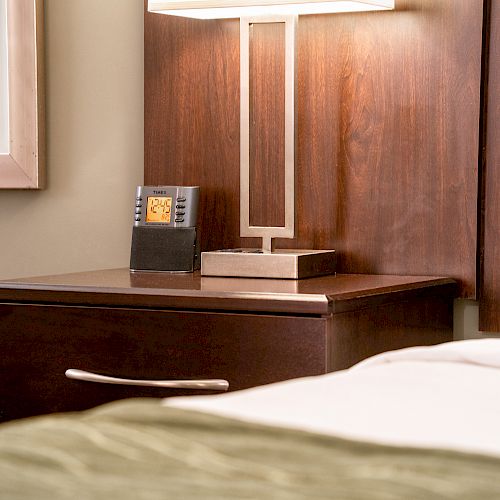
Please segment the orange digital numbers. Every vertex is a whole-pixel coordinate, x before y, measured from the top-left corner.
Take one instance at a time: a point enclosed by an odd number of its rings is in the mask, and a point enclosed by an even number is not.
[[[146,222],[166,223],[170,223],[171,217],[171,213],[172,197],[148,197],[147,201]]]

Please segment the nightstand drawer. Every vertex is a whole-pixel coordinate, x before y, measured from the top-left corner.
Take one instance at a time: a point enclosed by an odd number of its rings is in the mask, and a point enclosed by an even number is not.
[[[116,399],[128,397],[164,397],[174,395],[207,393],[207,391],[139,387],[104,384],[68,379],[64,373],[69,368],[87,371],[106,376],[133,379],[226,379],[231,391],[302,376],[320,374],[328,371],[328,353],[330,342],[331,318],[188,311],[176,311],[42,305],[0,305],[0,326],[2,361],[0,368],[0,411],[2,420],[49,412],[79,410]]]

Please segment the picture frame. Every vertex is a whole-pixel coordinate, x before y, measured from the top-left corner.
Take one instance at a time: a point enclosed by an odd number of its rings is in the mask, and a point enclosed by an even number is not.
[[[8,57],[8,153],[0,155],[0,189],[42,189],[45,185],[45,139],[44,58],[43,27],[44,0],[6,0],[7,49]]]

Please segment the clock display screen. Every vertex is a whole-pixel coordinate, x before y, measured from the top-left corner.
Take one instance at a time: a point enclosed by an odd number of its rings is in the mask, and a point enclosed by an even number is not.
[[[170,223],[171,215],[172,197],[162,197],[154,196],[149,198],[148,196],[147,201],[146,222],[166,223]]]

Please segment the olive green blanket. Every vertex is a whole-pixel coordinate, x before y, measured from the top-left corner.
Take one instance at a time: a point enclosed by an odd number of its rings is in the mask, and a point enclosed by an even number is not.
[[[412,499],[500,499],[500,459],[450,452],[389,447],[350,441],[303,432],[249,424],[205,414],[161,407],[158,400],[129,400],[114,403],[85,412],[47,416],[0,425],[0,498],[9,500],[24,499],[120,500],[163,499],[349,499],[371,500]]]

